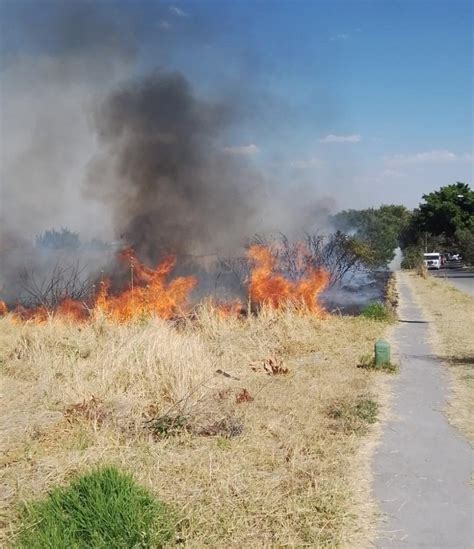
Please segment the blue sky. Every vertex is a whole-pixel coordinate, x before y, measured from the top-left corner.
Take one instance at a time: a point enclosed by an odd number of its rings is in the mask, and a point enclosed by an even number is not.
[[[229,94],[244,98],[239,122],[228,134],[223,147],[246,162],[254,163],[268,178],[333,199],[334,208],[361,207],[393,202],[416,206],[423,193],[457,180],[472,183],[473,151],[473,8],[469,0],[406,0],[262,1],[158,2],[153,0],[129,2],[109,0],[100,3],[103,12],[112,18],[123,13],[129,18],[131,32],[138,36],[136,73],[158,66],[183,72],[202,96]],[[4,2],[2,53],[54,51],[54,43],[33,41],[18,20],[26,18],[31,26],[40,21],[50,3],[29,1]]]

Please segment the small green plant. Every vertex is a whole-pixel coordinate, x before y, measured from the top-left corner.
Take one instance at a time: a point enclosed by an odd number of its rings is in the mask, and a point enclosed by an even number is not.
[[[370,319],[380,321],[391,321],[393,318],[393,313],[391,313],[385,305],[379,302],[375,302],[365,306],[361,311],[361,316]]]
[[[387,363],[376,365],[375,362],[375,357],[371,354],[364,354],[360,359],[357,367],[367,369],[372,369],[389,373],[397,373],[399,369],[397,365],[392,363]]]
[[[188,424],[188,418],[179,414],[175,415],[165,414],[165,415],[155,418],[148,422],[150,428],[154,434],[160,437],[169,437],[185,430]]]
[[[378,404],[371,399],[367,398],[361,398],[353,408],[353,414],[366,423],[372,424],[377,421],[378,409]]]
[[[379,407],[376,401],[364,396],[360,396],[355,402],[339,401],[334,402],[327,410],[327,414],[329,418],[335,421],[334,428],[341,429],[346,432],[364,433],[367,428],[367,424],[371,424],[376,423]]]
[[[157,501],[142,487],[136,484],[130,475],[123,473],[112,467],[102,467],[75,479],[68,486],[54,489],[50,492],[46,499],[26,505],[23,514],[23,527],[17,537],[15,547],[24,549],[69,548],[79,549],[136,548],[161,547],[173,537],[175,522],[169,509],[163,504]]]

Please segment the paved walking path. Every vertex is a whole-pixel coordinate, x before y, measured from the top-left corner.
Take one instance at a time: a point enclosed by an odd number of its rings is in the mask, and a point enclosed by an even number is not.
[[[392,387],[394,393],[391,419],[385,426],[380,445],[374,457],[374,490],[384,517],[380,526],[376,548],[393,548],[468,549],[474,547],[474,492],[469,484],[471,473],[474,463],[474,452],[468,443],[447,421],[443,413],[447,395],[449,380],[442,364],[434,357],[428,343],[428,325],[423,322],[420,309],[413,303],[411,291],[402,274],[399,278],[400,305],[399,316],[401,320],[395,331],[401,370]]]

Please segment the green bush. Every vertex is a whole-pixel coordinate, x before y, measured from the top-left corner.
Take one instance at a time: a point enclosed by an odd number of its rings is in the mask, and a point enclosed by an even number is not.
[[[403,250],[403,258],[401,264],[401,269],[416,269],[423,265],[423,253],[421,249],[417,247],[408,247]]]
[[[53,489],[45,499],[25,506],[23,517],[23,526],[17,538],[15,546],[19,548],[38,549],[48,548],[53,549],[107,549],[161,547],[172,538],[174,531],[174,521],[167,507],[157,501],[143,488],[135,483],[131,476],[123,473],[112,467],[102,467],[75,479],[66,487]]]
[[[389,321],[393,319],[393,314],[388,310],[386,306],[379,302],[375,302],[368,305],[364,307],[361,311],[360,315],[366,318],[374,320],[385,321]]]

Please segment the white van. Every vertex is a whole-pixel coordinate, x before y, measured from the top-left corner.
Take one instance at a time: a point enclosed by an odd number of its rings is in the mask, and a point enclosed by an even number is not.
[[[438,269],[438,271],[441,267],[441,254],[439,253],[434,252],[432,253],[424,253],[424,262],[425,266],[429,269]]]

